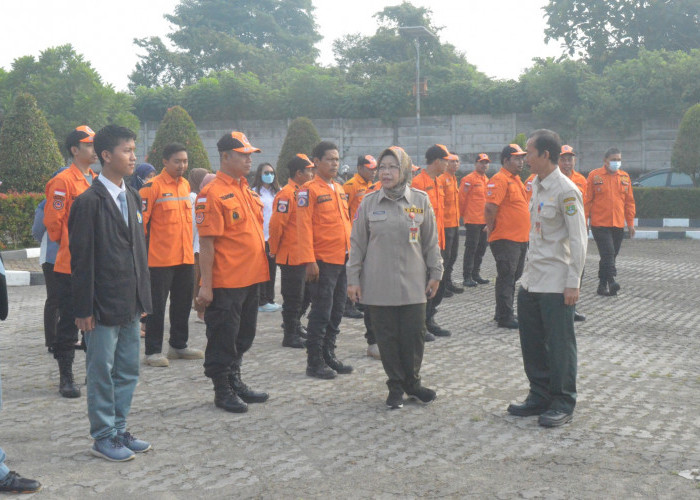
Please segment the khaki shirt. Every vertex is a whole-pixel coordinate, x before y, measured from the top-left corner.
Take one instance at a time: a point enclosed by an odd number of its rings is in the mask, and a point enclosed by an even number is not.
[[[427,194],[419,190],[407,186],[403,196],[396,201],[386,197],[383,189],[366,194],[358,209],[352,230],[350,254],[346,269],[348,285],[361,286],[362,304],[378,306],[393,306],[426,303],[425,289],[428,279],[440,280],[444,271],[438,243],[436,219]]]
[[[563,293],[565,288],[579,288],[581,275],[585,260],[588,240],[581,191],[556,167],[543,181],[537,177],[533,182],[533,194],[529,204],[531,225],[526,263],[520,285],[530,292],[551,293]]]

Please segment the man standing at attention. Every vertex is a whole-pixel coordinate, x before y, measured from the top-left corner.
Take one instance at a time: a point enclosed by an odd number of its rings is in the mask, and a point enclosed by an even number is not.
[[[148,366],[167,367],[170,359],[201,359],[205,356],[201,350],[188,348],[188,323],[193,293],[194,265],[192,211],[189,183],[183,176],[188,167],[188,154],[184,145],[173,143],[165,146],[163,150],[163,170],[141,188],[142,210],[147,240],[153,311],[147,318],[145,340],[145,361]],[[165,307],[170,295],[170,337],[167,358],[162,355]]]
[[[571,421],[576,400],[577,353],[574,326],[574,309],[579,296],[580,279],[586,255],[587,233],[580,190],[556,167],[562,144],[557,133],[543,129],[535,132],[527,142],[527,161],[536,177],[533,183],[533,195],[530,207],[531,224],[528,255],[518,295],[519,329],[524,368],[529,382],[529,393],[523,404],[510,404],[507,410],[511,415],[522,416],[539,415],[538,424],[545,427],[557,427]]]
[[[590,226],[600,255],[599,270],[599,285],[596,293],[605,296],[615,296],[621,287],[615,280],[617,274],[616,263],[616,258],[619,252],[624,234],[624,226],[627,225],[630,238],[634,238],[635,232],[634,224],[635,210],[635,204],[630,176],[621,170],[622,158],[620,150],[616,148],[610,148],[605,154],[603,167],[594,170],[589,173],[584,201],[586,220],[590,219]]]
[[[452,280],[452,270],[458,254],[459,246],[459,198],[458,183],[456,175],[460,165],[459,155],[454,154],[450,154],[447,160],[447,164],[446,171],[441,175],[438,178],[443,190],[444,200],[444,211],[443,215],[445,238],[445,249],[442,254],[443,259],[444,271],[442,280],[444,281],[444,296],[448,298],[456,294],[460,294],[464,292],[464,288],[460,286],[455,285]]]
[[[444,213],[445,204],[444,197],[444,191],[438,177],[445,173],[450,153],[444,145],[435,144],[426,150],[425,156],[426,160],[426,168],[413,177],[411,187],[424,191],[428,195],[435,214],[439,246],[442,252],[446,249],[445,240]],[[450,336],[452,332],[437,325],[434,319],[436,309],[441,302],[444,295],[445,287],[443,280],[436,295],[426,302],[426,341],[433,341],[435,336]]]
[[[303,254],[301,261],[306,263],[306,277],[311,293],[311,309],[308,316],[307,361],[306,374],[311,377],[326,379],[336,378],[336,374],[350,374],[353,368],[337,359],[335,352],[337,337],[345,306],[347,284],[345,265],[349,253],[351,228],[347,196],[341,185],[333,180],[337,175],[340,158],[337,145],[323,140],[313,149],[312,158],[316,170],[314,179],[306,183],[297,193],[298,244]]]
[[[256,333],[258,306],[258,285],[269,280],[269,270],[263,230],[263,205],[257,193],[250,189],[245,176],[250,172],[252,152],[259,152],[241,132],[234,131],[223,135],[217,143],[220,159],[220,168],[215,178],[201,190],[196,200],[196,221],[200,238],[200,255],[201,285],[198,297],[199,304],[206,306],[205,317],[207,342],[204,361],[205,375],[212,379],[215,392],[215,405],[227,411],[239,413],[247,411],[247,403],[262,403],[268,399],[268,394],[250,389],[241,379],[242,355],[251,348]]]
[[[490,281],[480,276],[481,263],[486,250],[487,242],[487,233],[485,229],[486,225],[484,215],[487,178],[486,173],[490,164],[490,159],[486,153],[479,153],[476,158],[474,171],[467,175],[462,179],[459,191],[459,199],[460,211],[465,227],[465,247],[463,259],[463,285],[467,287],[474,287],[480,284],[486,284]]]
[[[530,219],[525,188],[519,176],[523,168],[525,152],[516,144],[510,144],[501,151],[501,170],[491,178],[487,184],[485,211],[485,219],[489,234],[488,239],[492,253],[496,262],[497,274],[495,288],[496,306],[495,319],[500,328],[518,329],[518,325],[513,308],[515,284],[522,274],[527,247]]]
[[[94,444],[90,451],[94,455],[112,461],[132,460],[135,455],[152,449],[150,444],[131,435],[127,430],[127,420],[139,373],[140,323],[141,312],[151,313],[151,298],[146,247],[140,196],[122,180],[133,173],[136,161],[135,150],[135,134],[127,128],[110,125],[100,130],[94,137],[95,151],[102,165],[102,171],[89,189],[76,199],[68,221],[70,244],[73,295],[76,326],[85,332],[86,344],[87,410]]]
[[[97,161],[93,145],[94,132],[86,125],[81,125],[71,132],[66,139],[65,146],[73,161],[69,168],[52,178],[46,186],[46,199],[44,222],[50,239],[59,243],[54,269],[59,300],[59,318],[53,350],[54,356],[58,363],[60,375],[59,392],[65,398],[76,398],[81,395],[79,387],[74,384],[72,368],[78,336],[73,308],[71,277],[71,256],[69,248],[69,240],[68,221],[72,206],[77,197],[90,187],[95,176],[90,166]]]

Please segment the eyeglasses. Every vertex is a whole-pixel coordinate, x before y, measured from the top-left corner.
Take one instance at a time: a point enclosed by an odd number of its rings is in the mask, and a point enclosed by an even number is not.
[[[377,169],[379,171],[387,171],[392,170],[399,171],[400,169],[401,168],[397,165],[392,165],[388,166],[384,165],[380,165]]]

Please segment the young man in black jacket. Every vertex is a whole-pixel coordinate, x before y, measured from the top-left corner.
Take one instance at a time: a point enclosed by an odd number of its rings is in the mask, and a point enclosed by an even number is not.
[[[123,127],[109,125],[98,132],[94,139],[95,151],[102,165],[102,172],[89,189],[77,198],[69,219],[69,230],[74,308],[77,327],[86,332],[87,353],[86,358],[88,415],[94,444],[90,453],[111,461],[126,461],[134,458],[134,454],[151,450],[151,444],[135,438],[126,430],[126,421],[139,374],[140,314],[151,312],[150,284],[140,196],[137,191],[124,183],[123,178],[133,173],[135,164],[135,133]]]

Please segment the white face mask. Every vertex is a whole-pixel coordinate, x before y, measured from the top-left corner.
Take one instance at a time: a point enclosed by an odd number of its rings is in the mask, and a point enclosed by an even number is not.
[[[621,166],[622,161],[610,161],[609,164],[609,170],[613,172],[615,172],[619,170]]]

